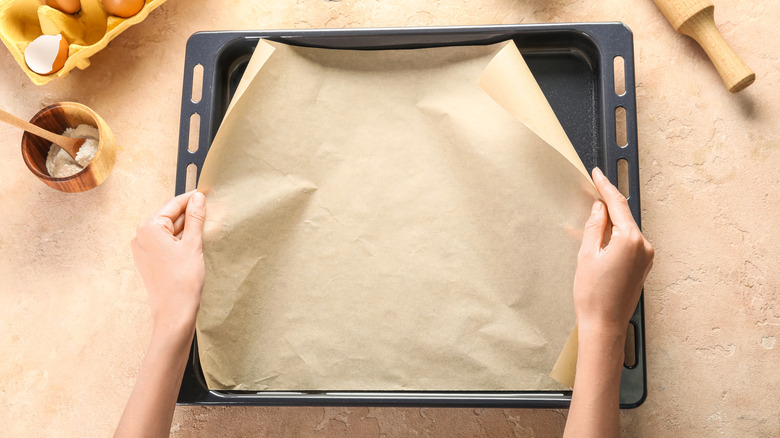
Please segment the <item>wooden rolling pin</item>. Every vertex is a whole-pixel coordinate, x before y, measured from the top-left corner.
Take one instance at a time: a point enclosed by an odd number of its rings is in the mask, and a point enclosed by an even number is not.
[[[714,6],[711,0],[653,0],[677,32],[692,37],[705,50],[730,92],[738,92],[753,83],[755,79],[755,74],[733,50],[723,38],[714,21]]]

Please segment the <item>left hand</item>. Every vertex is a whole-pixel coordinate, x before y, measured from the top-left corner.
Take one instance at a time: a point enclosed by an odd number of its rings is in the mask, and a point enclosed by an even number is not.
[[[198,309],[205,276],[205,267],[202,249],[202,236],[205,217],[205,196],[201,193],[192,191],[173,198],[152,217],[138,227],[136,235],[131,244],[135,264],[144,281],[149,297],[155,329],[172,328],[193,329]]]

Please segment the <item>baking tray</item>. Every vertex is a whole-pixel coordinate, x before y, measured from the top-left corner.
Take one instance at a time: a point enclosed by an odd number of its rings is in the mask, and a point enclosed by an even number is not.
[[[263,38],[295,45],[326,48],[372,50],[491,44],[514,39],[586,167],[591,170],[597,164],[614,184],[618,184],[618,160],[624,160],[629,192],[628,204],[635,219],[641,227],[639,189],[633,49],[632,32],[621,23],[564,23],[558,24],[351,29],[202,32],[191,35],[186,48],[176,185],[176,195],[194,187],[209,148],[258,39]],[[195,405],[365,406],[507,407],[564,408],[570,404],[571,391],[413,391],[321,391],[291,392],[267,391],[217,391],[207,389],[197,354],[197,341],[193,343],[178,399],[178,404]],[[623,367],[620,391],[620,408],[635,408],[646,398],[646,374],[643,301],[641,297],[632,319],[634,364]],[[619,95],[615,93],[613,60],[618,56],[624,59],[625,93]],[[619,147],[616,140],[616,110],[619,106],[625,109],[627,146]],[[202,93],[193,99],[193,83],[202,80]]]

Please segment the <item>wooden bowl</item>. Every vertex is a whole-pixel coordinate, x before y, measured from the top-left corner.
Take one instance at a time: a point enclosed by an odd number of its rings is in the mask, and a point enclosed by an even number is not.
[[[21,152],[26,165],[35,176],[49,186],[60,191],[73,193],[86,191],[96,187],[107,178],[116,160],[116,146],[114,137],[107,123],[97,114],[92,110],[84,105],[72,102],[62,102],[48,106],[37,113],[29,122],[55,133],[61,134],[68,128],[75,128],[79,125],[86,124],[97,128],[99,132],[98,148],[95,156],[89,164],[81,171],[68,177],[60,178],[51,177],[46,168],[46,159],[52,143],[27,132],[22,135]]]

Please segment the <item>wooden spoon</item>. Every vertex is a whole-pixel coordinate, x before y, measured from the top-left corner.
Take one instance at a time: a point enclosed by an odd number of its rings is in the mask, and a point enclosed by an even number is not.
[[[74,160],[79,149],[86,139],[80,138],[71,138],[53,133],[38,126],[23,120],[1,109],[0,110],[0,121],[1,121],[24,130],[58,145],[68,153]]]

